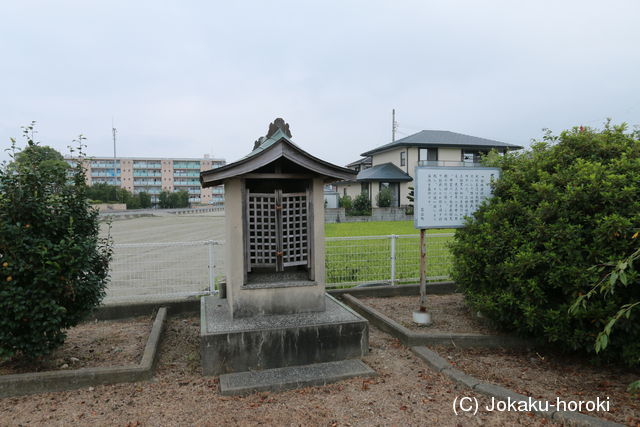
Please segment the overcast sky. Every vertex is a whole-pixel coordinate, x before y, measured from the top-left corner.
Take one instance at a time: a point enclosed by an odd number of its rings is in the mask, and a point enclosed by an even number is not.
[[[396,108],[399,138],[424,129],[450,130],[522,145],[542,136],[542,127],[557,131],[577,125],[600,126],[606,117],[640,125],[640,2],[634,1],[352,1],[86,1],[3,1],[0,7],[0,139],[5,149],[11,136],[19,137],[21,125],[37,120],[40,141],[65,153],[67,145],[81,132],[87,137],[89,156],[112,156],[111,127],[112,116],[118,131],[118,154],[124,156],[199,157],[206,153],[233,161],[249,152],[255,139],[266,133],[269,122],[281,115],[290,125],[295,142],[310,153],[342,165],[357,159],[362,152],[391,141],[391,109]],[[8,159],[3,150],[0,160]]]

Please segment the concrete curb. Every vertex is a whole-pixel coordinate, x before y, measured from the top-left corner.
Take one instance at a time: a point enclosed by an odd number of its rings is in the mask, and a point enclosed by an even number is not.
[[[148,302],[140,302],[120,303],[103,305],[97,308],[88,316],[87,320],[111,320],[127,318],[151,314],[161,307],[167,307],[171,315],[183,313],[198,313],[200,309],[200,297],[192,298],[172,299]],[[326,293],[338,298],[347,293],[353,295],[365,297],[376,297],[407,296],[419,294],[419,285],[414,283],[409,285],[384,285],[358,288],[330,289]],[[450,294],[456,291],[455,282],[435,282],[427,285],[427,294]]]
[[[375,371],[359,359],[349,359],[351,360],[334,361],[308,365],[284,367],[259,371],[252,371],[224,374],[220,376],[220,394],[225,396],[238,395],[246,395],[261,391],[278,392],[299,388],[317,386],[321,386],[356,377],[371,377],[377,375]]]
[[[71,390],[91,386],[148,380],[153,376],[159,355],[158,349],[160,344],[168,310],[164,307],[159,308],[152,326],[140,363],[132,366],[100,368],[84,368],[75,370],[53,371],[8,375],[0,376],[0,398],[40,393]]]
[[[418,357],[424,361],[431,369],[444,375],[456,383],[465,386],[470,389],[481,394],[503,401],[510,402],[527,402],[530,407],[533,402],[543,403],[543,409],[531,411],[546,418],[569,425],[579,427],[607,427],[622,426],[624,425],[576,412],[545,410],[544,405],[546,401],[534,399],[498,385],[483,382],[456,369],[448,362],[443,358],[433,351],[424,347],[411,347],[411,351]]]
[[[341,296],[345,294],[350,294],[354,296],[369,297],[414,296],[419,294],[419,284],[397,285],[384,285],[382,284],[378,286],[356,287],[340,289],[330,289],[326,291],[333,296]],[[426,287],[427,294],[448,294],[455,293],[457,289],[454,281],[444,281],[442,282],[436,282],[428,283]]]
[[[346,293],[342,297],[344,301],[378,328],[396,337],[406,346],[435,345],[452,345],[460,347],[502,347],[509,348],[530,347],[532,344],[528,341],[517,337],[509,336],[483,335],[479,334],[439,333],[418,333],[410,330],[359,300],[350,294]]]
[[[114,320],[134,317],[148,315],[158,311],[161,307],[165,307],[170,314],[173,315],[184,313],[198,313],[200,309],[200,298],[191,298],[187,299],[168,300],[153,302],[127,303],[104,305],[97,307],[87,318],[87,320]]]

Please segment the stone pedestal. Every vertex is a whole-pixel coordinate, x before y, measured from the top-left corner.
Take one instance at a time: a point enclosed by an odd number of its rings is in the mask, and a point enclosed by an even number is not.
[[[264,316],[259,316],[237,319],[232,318],[226,301],[214,296],[202,297],[201,308],[201,357],[204,375],[219,375],[225,373],[267,369],[359,358],[368,353],[368,322],[349,308],[327,294],[325,298],[326,311],[319,312]]]

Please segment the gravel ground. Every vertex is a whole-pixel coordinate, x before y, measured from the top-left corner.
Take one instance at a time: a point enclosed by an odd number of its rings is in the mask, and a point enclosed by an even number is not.
[[[408,296],[381,298],[359,298],[365,303],[412,330],[427,333],[441,333],[450,332],[459,333],[498,334],[469,310],[464,303],[464,298],[462,294],[452,294],[448,295],[427,295],[427,310],[432,316],[433,325],[427,327],[416,325],[412,320],[412,312],[419,308],[419,296]]]
[[[101,386],[68,392],[52,393],[23,397],[0,399],[0,425],[75,425],[108,426],[204,425],[353,426],[406,426],[431,425],[454,426],[495,425],[502,426],[525,425],[554,425],[550,421],[527,414],[490,412],[480,411],[477,416],[467,415],[455,416],[452,410],[452,401],[457,396],[476,396],[482,404],[488,404],[488,400],[454,384],[444,377],[432,371],[396,340],[372,327],[370,340],[371,352],[364,360],[380,375],[370,379],[353,379],[323,387],[313,387],[276,394],[259,393],[244,397],[223,397],[219,395],[217,377],[201,377],[199,363],[199,323],[197,317],[170,318],[162,346],[158,373],[151,382]]]
[[[446,358],[458,368],[466,373],[484,381],[499,384],[525,395],[554,400],[558,397],[564,400],[590,400],[611,398],[611,413],[591,414],[621,423],[640,427],[640,396],[630,394],[625,390],[628,384],[639,378],[640,372],[604,366],[593,366],[584,356],[563,354],[549,350],[533,352],[522,350],[488,349],[462,349],[442,346],[433,349]],[[418,296],[381,298],[361,298],[361,300],[411,329],[426,332],[451,332],[493,334],[493,330],[485,324],[466,308],[462,294],[428,295],[428,311],[432,313],[434,325],[429,327],[421,327],[412,323],[411,314],[418,303]]]
[[[581,357],[540,350],[536,352],[498,349],[465,349],[446,347],[437,347],[433,349],[446,358],[459,369],[479,379],[502,385],[522,394],[553,401],[557,398],[564,400],[584,401],[610,398],[612,411],[589,414],[632,426],[640,426],[640,396],[626,392],[627,384],[640,378],[640,371],[633,372],[627,369],[604,366],[593,366]]]
[[[152,317],[141,317],[124,321],[103,321],[82,323],[69,330],[65,343],[45,359],[29,363],[22,361],[10,361],[0,364],[0,375],[66,369],[76,369],[88,367],[104,367],[129,365],[139,363],[148,337],[152,322]]]

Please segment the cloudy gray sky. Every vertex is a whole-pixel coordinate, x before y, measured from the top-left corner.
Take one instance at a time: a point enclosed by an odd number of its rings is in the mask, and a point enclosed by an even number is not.
[[[112,155],[111,122],[113,116],[118,132],[118,154],[124,156],[197,157],[207,153],[232,161],[247,153],[258,136],[265,134],[270,121],[281,115],[290,124],[295,141],[311,153],[341,165],[356,159],[360,153],[391,140],[391,108],[396,108],[400,138],[423,129],[451,130],[523,145],[542,135],[542,127],[558,131],[576,125],[599,126],[606,117],[640,125],[640,1],[329,1],[16,1],[4,0],[0,6],[0,140],[6,149],[9,137],[20,135],[20,126],[36,119],[41,141],[62,151],[79,132],[88,138],[88,154],[96,156]]]

